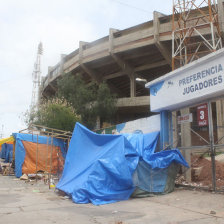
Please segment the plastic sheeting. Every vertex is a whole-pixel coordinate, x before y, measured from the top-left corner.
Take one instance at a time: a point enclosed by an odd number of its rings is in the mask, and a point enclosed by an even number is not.
[[[105,135],[100,135],[92,132],[77,122],[72,137],[69,147],[62,176],[62,177],[57,185],[57,189],[61,190],[68,194],[75,203],[87,203],[91,202],[96,205],[115,202],[128,199],[135,189],[132,178],[140,159],[145,160],[148,164],[154,168],[168,167],[172,162],[176,162],[186,166],[187,164],[181,155],[172,150],[166,154],[167,153],[154,153],[157,143],[159,132],[144,134]],[[151,159],[151,155],[158,155],[153,159]],[[164,155],[165,161],[162,158]]]
[[[57,188],[65,192],[70,195],[73,201],[77,203],[87,203],[91,202],[94,204],[102,204],[115,202],[121,200],[128,199],[132,193],[134,189],[132,181],[132,175],[137,165],[138,161],[137,152],[133,148],[129,141],[123,135],[101,135],[93,133],[79,123],[76,123],[75,129],[70,143],[62,176],[57,186]]]
[[[167,150],[154,153],[153,153],[150,155],[146,153],[145,154],[143,157],[143,160],[148,164],[149,164],[152,169],[158,168],[162,169],[163,168],[167,168],[170,164],[174,162],[182,164],[184,166],[189,167],[187,163],[178,149],[173,149],[171,150]]]
[[[53,146],[45,144],[38,144],[31,142],[23,141],[23,144],[26,151],[26,154],[24,162],[22,168],[22,173],[25,174],[35,173],[38,171],[44,171],[49,173],[56,174],[62,171],[63,169],[64,163],[64,159],[61,154],[60,151],[60,147]]]
[[[0,139],[0,158],[5,159],[4,162],[12,162],[13,154],[13,144],[14,140],[13,136],[10,136],[10,137],[2,139]]]
[[[2,139],[0,139],[0,146],[5,143],[9,143],[12,144],[15,140],[13,136],[10,136],[10,137]]]
[[[33,173],[36,169],[36,156],[37,144],[36,144],[38,141],[39,149],[39,154],[38,152],[39,158],[37,159],[38,163],[38,170],[45,166],[46,163],[49,164],[49,160],[47,163],[46,161],[46,157],[41,156],[41,151],[46,151],[48,150],[47,154],[43,154],[48,157],[51,150],[51,144],[53,147],[52,146],[52,151],[53,153],[55,148],[55,147],[59,147],[61,151],[63,158],[67,157],[66,156],[66,146],[64,141],[60,139],[53,138],[53,143],[51,137],[33,135],[31,134],[14,133],[13,135],[16,141],[15,150],[15,173],[16,177],[18,177],[22,176],[23,172],[29,173]],[[26,160],[25,165],[23,170],[24,161]],[[53,161],[54,159],[54,153],[53,154]],[[36,147],[33,146],[35,145]],[[53,163],[54,165],[54,160]]]
[[[0,154],[0,158],[4,159],[4,163],[5,162],[7,163],[12,162],[13,156],[13,144],[9,144],[5,143],[3,145],[2,143],[2,148]]]
[[[174,189],[176,176],[179,170],[180,165],[176,163],[171,163],[168,167],[164,168],[153,168],[143,160],[140,160],[138,164],[137,168],[133,176],[133,181],[136,188],[135,192],[133,193],[132,197],[139,197],[148,196],[154,194],[161,193],[163,194],[172,192]]]

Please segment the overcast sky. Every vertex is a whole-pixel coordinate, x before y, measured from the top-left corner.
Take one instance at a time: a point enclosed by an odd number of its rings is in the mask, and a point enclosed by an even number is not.
[[[165,14],[172,14],[172,0],[159,0],[155,1],[149,0],[53,0],[0,0],[0,98],[0,138],[3,130],[4,137],[10,136],[12,132],[17,132],[26,127],[22,118],[31,103],[32,83],[32,73],[37,51],[37,47],[40,41],[42,41],[44,50],[42,60],[42,76],[46,76],[48,66],[54,66],[60,59],[60,54],[68,54],[77,49],[80,41],[85,41],[90,42],[102,37],[107,36],[109,32],[109,28],[124,29],[147,21],[152,20],[153,11],[159,11]]]

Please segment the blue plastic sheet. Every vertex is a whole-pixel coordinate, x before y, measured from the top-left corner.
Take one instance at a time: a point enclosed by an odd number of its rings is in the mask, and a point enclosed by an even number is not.
[[[13,156],[13,145],[11,144],[4,143],[3,145],[2,143],[1,155],[0,153],[0,158],[4,159],[4,163],[5,162],[7,163],[12,162]]]
[[[186,165],[184,159],[174,152],[168,152],[170,161],[163,162],[161,156],[166,156],[165,154],[155,153],[159,132],[144,134],[105,135],[100,135],[92,132],[77,122],[72,137],[69,147],[62,176],[62,177],[57,185],[57,189],[61,190],[68,194],[75,203],[87,203],[91,202],[96,205],[115,202],[128,199],[132,193],[135,187],[132,178],[140,159],[144,159],[154,167],[167,166],[174,161]],[[151,161],[151,155],[157,155],[156,160],[158,162]]]
[[[156,168],[152,169],[149,164],[147,164],[144,160],[140,160],[138,164],[137,168],[133,176],[133,181],[135,186],[140,188],[142,190],[152,193],[160,193],[164,192],[166,184],[168,172],[168,168],[160,169],[162,168]]]
[[[5,148],[3,143],[1,150],[0,158],[3,159],[7,158],[6,157],[6,149],[7,151],[6,146]]]
[[[56,187],[70,195],[73,201],[77,203],[87,203],[91,202],[94,204],[101,204],[110,203],[122,200],[128,199],[132,193],[134,189],[132,181],[132,175],[138,163],[138,156],[136,151],[134,151],[132,146],[128,140],[122,135],[101,135],[93,133],[77,122],[75,128],[69,147],[62,176],[62,177]]]
[[[147,155],[143,157],[143,159],[146,163],[150,165],[152,169],[159,168],[166,168],[173,162],[175,162],[187,167],[189,167],[187,163],[178,149],[174,149],[170,150],[167,150],[154,153],[153,153],[150,155],[147,154]]]
[[[24,161],[26,153],[26,151],[23,144],[23,140],[24,141],[30,142],[37,143],[38,140],[38,144],[47,144],[51,145],[52,139],[51,137],[41,136],[39,134],[37,139],[37,135],[27,134],[17,133],[13,133],[13,137],[14,137],[16,141],[15,148],[15,174],[18,178],[22,176],[22,168]],[[62,155],[65,159],[66,155],[66,145],[64,141],[60,139],[53,138],[53,146],[59,146],[61,150],[62,154]]]

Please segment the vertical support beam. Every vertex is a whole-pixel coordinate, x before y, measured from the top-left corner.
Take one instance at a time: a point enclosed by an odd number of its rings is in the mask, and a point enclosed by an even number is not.
[[[95,81],[99,84],[100,82],[101,84],[102,78],[100,74],[96,74],[93,70],[87,67],[83,62],[83,52],[84,48],[83,50],[84,46],[88,43],[86,42],[80,41],[79,44],[79,62],[80,66],[83,70],[86,73]]]
[[[219,26],[221,33],[222,38],[224,38],[224,22],[223,24],[224,17],[224,13],[223,0],[217,0],[218,12],[218,16]]]
[[[178,145],[178,132],[177,117],[177,112],[172,112],[172,130],[173,142],[173,146],[171,147],[176,148]]]
[[[89,44],[87,42],[81,41],[79,43],[79,63],[82,64],[83,56],[83,49],[86,44]]]
[[[64,65],[66,54],[61,54],[60,67],[60,72],[58,73],[63,74],[64,70]]]
[[[169,125],[169,118],[171,118],[172,119],[170,115],[170,112],[168,111],[161,111],[160,114],[161,131],[160,132],[160,149],[162,150],[166,148],[169,144],[169,132],[170,134]]]
[[[129,76],[130,78],[130,97],[136,97],[136,83],[135,76],[133,73]]]
[[[191,147],[191,124],[189,123],[184,123],[182,124],[181,125],[181,146],[184,147]],[[190,168],[191,166],[191,149],[186,149],[183,151],[183,155],[185,159],[189,165]],[[186,171],[187,168],[184,168],[186,172],[185,171],[185,175],[186,181],[191,182],[191,168]],[[181,115],[189,114],[190,112],[189,108],[185,108],[181,110]]]
[[[208,110],[209,126],[209,131],[210,147],[211,155],[212,171],[212,183],[213,191],[216,191],[216,176],[215,159],[215,153],[214,140],[213,123],[212,110],[211,101],[209,101],[208,104]]]
[[[110,28],[109,31],[109,52],[110,54],[113,53],[114,43],[114,33],[118,31],[117,29]]]
[[[160,42],[159,37],[159,31],[160,23],[159,18],[164,15],[156,11],[154,11],[153,14],[153,26],[154,38],[155,44],[157,48],[161,54],[170,66],[171,68],[172,64],[172,56],[165,46],[164,45],[164,44]]]
[[[217,135],[219,142],[218,140],[218,144],[224,144],[224,100],[217,100],[216,103],[216,109],[217,125]]]
[[[122,70],[123,72],[129,76],[130,80],[130,97],[135,97],[136,95],[136,82],[135,78],[134,69],[130,65],[117,55],[113,53],[114,43],[114,33],[118,31],[118,30],[111,28],[110,27],[109,34],[109,52],[111,56],[119,66]]]
[[[100,116],[97,116],[96,121],[96,129],[100,129],[101,124],[100,123]]]
[[[159,40],[159,28],[160,24],[159,19],[159,13],[156,11],[154,11],[153,14],[153,25],[154,39],[156,42]]]

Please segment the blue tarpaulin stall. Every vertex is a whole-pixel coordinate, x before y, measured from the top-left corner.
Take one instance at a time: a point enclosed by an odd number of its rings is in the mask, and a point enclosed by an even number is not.
[[[15,173],[16,177],[20,177],[24,173],[33,173],[37,164],[39,170],[48,169],[45,171],[49,171],[50,167],[49,166],[50,162],[48,161],[52,160],[52,165],[58,166],[58,149],[60,149],[60,156],[66,157],[66,145],[63,140],[44,136],[29,134],[18,133],[14,133],[13,135],[16,141],[15,150]],[[36,154],[38,154],[38,158],[36,158]],[[53,143],[52,141],[53,138]]]
[[[56,188],[68,194],[75,203],[87,203],[91,202],[96,205],[115,202],[128,199],[136,188],[133,181],[133,173],[135,172],[140,160],[144,160],[152,169],[157,168],[168,168],[173,162],[188,166],[186,162],[178,150],[172,150],[155,153],[155,150],[159,136],[159,132],[144,134],[103,135],[97,134],[89,130],[77,122],[72,137],[69,147],[62,176]]]

